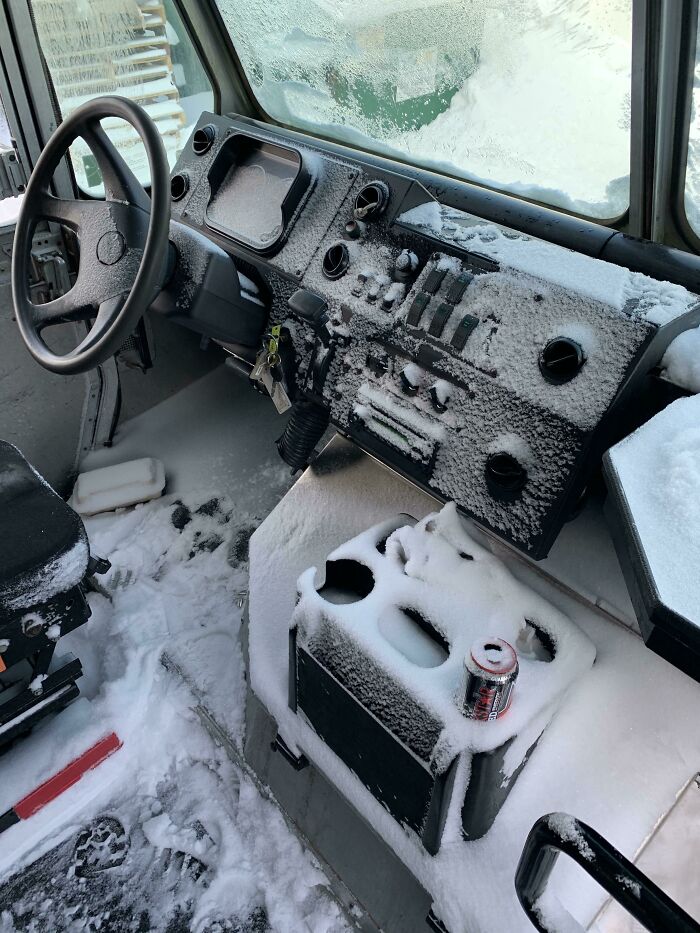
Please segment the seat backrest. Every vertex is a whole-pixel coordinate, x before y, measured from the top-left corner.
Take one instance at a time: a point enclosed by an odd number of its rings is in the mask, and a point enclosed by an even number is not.
[[[81,519],[31,466],[15,446],[0,440],[0,616],[43,603],[77,585],[86,573],[90,556],[87,536]]]

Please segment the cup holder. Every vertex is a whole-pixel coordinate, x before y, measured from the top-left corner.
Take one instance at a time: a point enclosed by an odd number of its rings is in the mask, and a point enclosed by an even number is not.
[[[319,595],[328,602],[337,605],[352,604],[360,601],[370,595],[374,588],[374,576],[371,570],[366,566],[357,561],[349,559],[340,559],[333,561],[326,561],[326,567],[325,582],[318,590]]]
[[[443,664],[449,657],[449,643],[431,622],[414,609],[390,606],[381,615],[378,622],[379,630],[386,641],[390,644],[410,662],[422,668],[434,668]]]
[[[530,620],[525,620],[523,625],[514,644],[517,654],[524,659],[535,661],[551,662],[555,658],[556,651],[553,641],[547,633]]]

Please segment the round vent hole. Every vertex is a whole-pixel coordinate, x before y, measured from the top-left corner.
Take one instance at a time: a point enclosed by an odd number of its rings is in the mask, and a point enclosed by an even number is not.
[[[575,341],[566,337],[557,337],[547,343],[541,352],[539,362],[540,371],[547,381],[554,384],[559,384],[567,382],[575,377],[585,362],[585,356],[582,347]]]
[[[358,193],[355,200],[354,209],[355,218],[363,220],[370,220],[379,216],[385,210],[389,197],[389,190],[386,184],[382,182],[373,182],[364,186]]]
[[[494,497],[507,501],[517,498],[527,480],[527,470],[509,453],[494,453],[489,456],[486,465],[486,480],[489,490]]]
[[[323,260],[323,272],[326,277],[331,280],[338,279],[346,273],[349,265],[349,253],[346,245],[342,243],[338,243],[328,249],[325,254]]]
[[[210,149],[214,141],[216,134],[216,129],[212,124],[208,124],[195,131],[192,142],[193,150],[196,155],[202,155]]]
[[[171,196],[173,201],[178,201],[182,199],[186,193],[189,187],[189,179],[185,174],[177,173],[171,180]]]

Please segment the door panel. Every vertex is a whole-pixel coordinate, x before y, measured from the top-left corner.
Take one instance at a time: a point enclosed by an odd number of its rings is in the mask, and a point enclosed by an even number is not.
[[[34,466],[61,492],[65,492],[75,461],[85,389],[85,376],[61,377],[42,369],[28,353],[21,339],[14,318],[9,277],[9,271],[13,232],[11,227],[0,232],[0,437],[18,446]],[[69,350],[70,344],[67,334],[58,338]]]

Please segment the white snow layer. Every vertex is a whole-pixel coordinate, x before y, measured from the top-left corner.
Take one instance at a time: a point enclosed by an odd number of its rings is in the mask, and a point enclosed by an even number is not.
[[[459,752],[491,751],[516,735],[519,739],[508,751],[507,778],[520,764],[532,740],[529,729],[554,715],[560,695],[593,663],[594,649],[588,638],[559,611],[513,577],[502,563],[468,534],[452,503],[413,526],[398,519],[377,525],[333,551],[328,560],[354,560],[371,569],[375,585],[369,596],[352,604],[332,605],[316,587],[317,568],[311,566],[298,580],[300,599],[291,622],[303,628],[303,640],[313,646],[315,632],[330,623],[357,647],[360,665],[363,652],[443,727],[432,760],[437,771],[442,773]],[[509,713],[488,725],[465,718],[459,707],[465,660],[476,638],[500,638],[517,647],[526,635],[529,622],[547,635],[555,647],[555,658],[548,662],[520,655],[520,668]],[[445,639],[449,646],[448,658],[437,667],[416,663],[384,637],[381,622],[389,611],[404,608],[420,613]],[[407,632],[410,653],[422,659],[420,648]],[[383,556],[376,546],[390,531]]]
[[[520,853],[532,824],[545,813],[568,812],[599,830],[621,851],[632,857],[661,815],[674,802],[677,791],[696,770],[700,747],[697,732],[685,717],[668,717],[669,702],[676,709],[698,709],[700,687],[647,649],[638,637],[587,608],[538,576],[526,572],[521,562],[503,553],[508,568],[571,618],[596,645],[596,663],[568,693],[517,781],[489,833],[479,841],[463,842],[457,826],[458,814],[453,806],[439,853],[429,857],[414,834],[402,828],[310,728],[288,709],[287,631],[295,606],[295,579],[310,565],[321,566],[329,552],[369,527],[404,511],[420,518],[435,510],[435,501],[344,444],[336,447],[327,463],[305,474],[251,538],[250,625],[250,673],[253,690],[275,717],[284,740],[303,750],[404,862],[434,898],[435,911],[452,933],[527,933],[533,929],[518,903],[513,882]],[[571,862],[560,861],[556,869],[556,896],[581,925],[587,927],[601,906],[605,894]],[[658,703],[658,684],[663,683],[665,703]],[[468,775],[462,769],[456,779],[463,787]]]
[[[693,396],[674,402],[631,435],[610,450],[609,456],[620,478],[659,595],[671,608],[696,624],[700,626],[700,589],[696,569],[700,563],[700,397]]]
[[[696,327],[683,332],[670,343],[661,362],[662,373],[665,378],[677,385],[694,393],[700,393],[700,328]]]
[[[529,274],[587,298],[600,302],[621,312],[630,308],[630,314],[661,326],[684,313],[699,300],[684,287],[666,282],[660,282],[640,273],[522,234],[507,232],[495,225],[486,223],[464,225],[468,215],[432,200],[398,216],[398,221],[498,261],[502,266]]]
[[[112,511],[157,498],[162,495],[166,482],[165,469],[162,461],[152,458],[138,459],[82,473],[77,478],[70,502],[71,506],[80,514],[84,516]]]
[[[253,783],[226,755],[203,728],[193,709],[198,701],[185,684],[160,664],[164,652],[192,677],[195,694],[207,697],[207,706],[236,746],[241,747],[245,689],[238,633],[240,622],[239,594],[246,588],[247,537],[256,519],[235,513],[233,503],[221,497],[189,495],[180,502],[168,497],[120,514],[92,518],[86,523],[93,551],[112,560],[112,571],[99,579],[111,596],[89,595],[92,617],[86,625],[62,639],[58,650],[72,650],[81,658],[86,673],[80,682],[83,698],[19,743],[2,761],[0,813],[112,730],[124,743],[121,750],[35,816],[3,834],[0,871],[3,879],[108,809],[130,832],[139,826],[158,850],[165,846],[192,853],[194,820],[202,823],[209,837],[206,846],[193,852],[210,867],[208,886],[186,891],[196,899],[191,928],[194,932],[231,917],[247,918],[253,909],[263,907],[273,930],[288,933],[344,930],[348,927],[335,901],[328,896],[325,877],[303,850],[275,805],[261,796]],[[164,905],[149,903],[152,920],[164,922],[174,906],[171,899]],[[166,807],[159,791],[170,786]],[[8,907],[0,904],[0,929]]]

